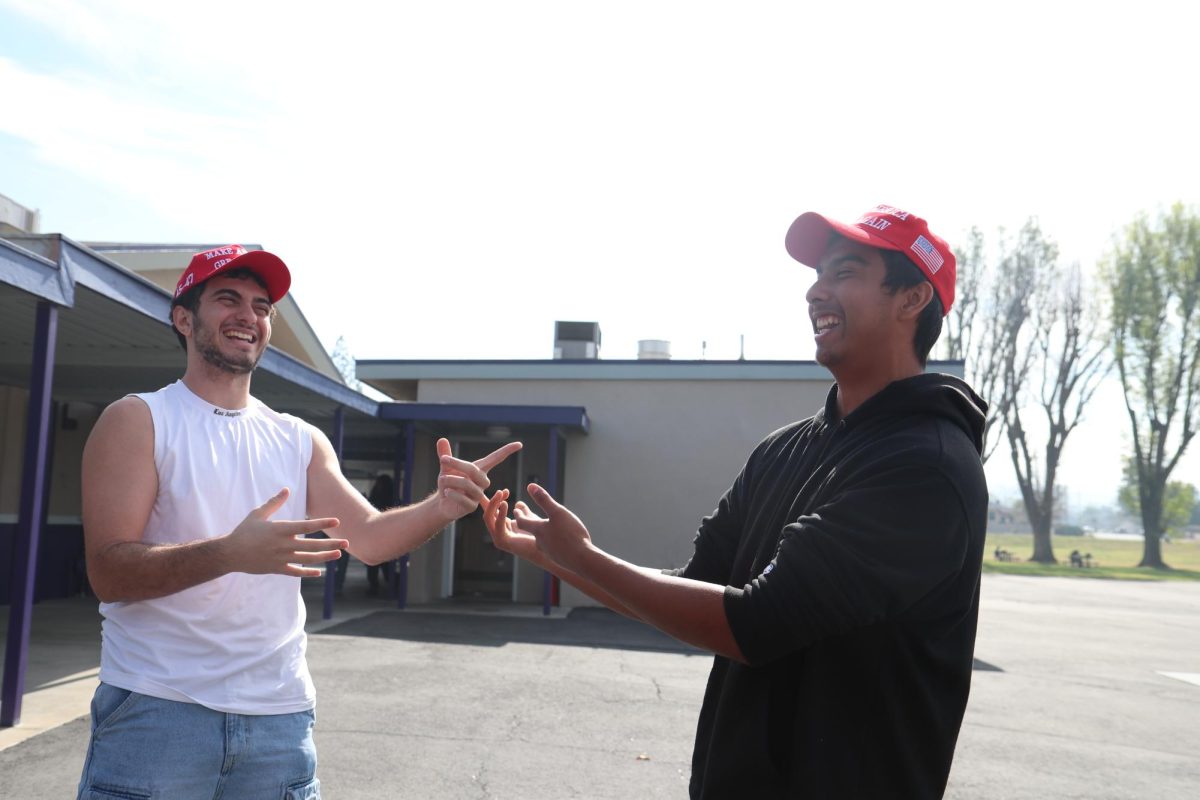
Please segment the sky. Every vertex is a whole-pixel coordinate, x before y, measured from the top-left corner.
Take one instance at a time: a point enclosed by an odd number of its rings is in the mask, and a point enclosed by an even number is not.
[[[549,358],[555,320],[599,321],[604,358],[634,358],[639,339],[668,339],[674,358],[811,359],[814,349],[803,297],[813,274],[786,256],[782,237],[795,216],[810,209],[848,220],[880,202],[915,211],[952,244],[974,225],[991,235],[1035,217],[1064,254],[1090,274],[1124,224],[1178,201],[1200,206],[1194,36],[1200,11],[1178,2],[1010,3],[625,2],[383,3],[350,0],[318,6],[249,0],[180,4],[148,0],[0,0],[0,193],[41,212],[41,229],[84,241],[258,243],[284,257],[294,274],[293,294],[327,349],[343,336],[356,358]],[[1129,436],[1118,384],[1108,383],[1067,445],[1063,471],[1073,505],[1113,503]],[[994,495],[1017,497],[1006,451],[987,464]],[[1193,452],[1174,477],[1200,484],[1200,454]]]

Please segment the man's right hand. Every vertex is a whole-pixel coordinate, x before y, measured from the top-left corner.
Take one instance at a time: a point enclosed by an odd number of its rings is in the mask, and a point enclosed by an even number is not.
[[[323,573],[322,569],[302,565],[314,565],[338,559],[349,543],[343,539],[317,539],[303,538],[308,534],[335,528],[340,524],[337,518],[323,518],[297,521],[273,520],[269,518],[280,509],[289,496],[289,490],[285,488],[252,511],[226,538],[223,548],[227,571],[257,574],[278,574],[302,577],[320,577]]]

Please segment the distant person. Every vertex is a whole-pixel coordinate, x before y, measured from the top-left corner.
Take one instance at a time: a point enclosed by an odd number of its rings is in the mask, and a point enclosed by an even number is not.
[[[1072,550],[1069,556],[1069,562],[1072,567],[1084,567],[1084,560],[1079,550]]]
[[[687,566],[665,573],[629,564],[599,549],[578,517],[534,483],[527,490],[549,518],[538,518],[521,502],[507,520],[509,490],[496,491],[483,514],[497,546],[549,570],[611,608],[716,654],[697,727],[690,786],[691,798],[936,798],[944,792],[971,682],[988,498],[980,455],[986,404],[958,377],[925,373],[926,360],[954,298],[956,256],[919,216],[881,205],[849,225],[810,212],[796,219],[785,238],[788,253],[817,272],[806,298],[818,360],[837,380],[817,414],[773,432],[757,446],[711,515],[701,522]],[[669,502],[671,474],[646,490]]]
[[[446,439],[436,443],[441,465],[436,494],[412,506],[381,513],[345,480],[330,442],[320,430],[297,418],[273,411],[250,395],[251,376],[270,340],[276,304],[288,291],[291,276],[283,261],[269,253],[232,245],[196,254],[177,283],[170,318],[187,358],[182,379],[156,392],[124,397],[103,411],[84,448],[82,467],[82,509],[89,577],[103,616],[100,682],[92,703],[92,732],[79,787],[80,798],[319,798],[313,734],[315,695],[305,658],[305,607],[300,594],[300,578],[321,576],[320,564],[338,558],[343,547],[371,564],[411,551],[454,520],[476,509],[489,482],[485,472],[521,447],[510,443],[474,463],[453,459]],[[320,529],[337,533],[338,539],[303,538]]]
[[[390,475],[382,472],[374,481],[368,496],[368,500],[373,507],[381,511],[393,506],[395,499],[394,484]],[[388,566],[375,563],[368,563],[366,567],[368,583],[367,596],[376,598],[379,594],[379,575],[382,568],[384,573],[385,581],[390,580],[391,571]]]
[[[341,597],[344,592],[344,586],[347,569],[350,558],[350,552],[344,549],[340,551],[340,555],[335,566],[335,595]],[[328,539],[332,538],[325,531],[320,531],[313,535],[313,538],[324,539]]]
[[[346,574],[350,558],[350,554],[348,550],[342,550],[335,568],[335,594],[340,597],[343,593]]]

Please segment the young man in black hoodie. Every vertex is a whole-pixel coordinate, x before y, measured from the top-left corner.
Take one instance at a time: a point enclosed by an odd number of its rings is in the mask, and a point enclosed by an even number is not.
[[[484,515],[497,545],[549,570],[612,608],[716,654],[698,724],[690,789],[692,798],[937,798],[943,794],[969,691],[988,496],[979,452],[986,405],[964,382],[951,376],[924,373],[925,362],[954,298],[955,257],[922,219],[892,206],[878,206],[850,225],[807,212],[794,222],[786,237],[787,251],[818,274],[807,296],[818,361],[837,379],[823,408],[810,418],[778,430],[759,444],[713,513],[701,522],[689,564],[667,573],[631,565],[596,548],[580,520],[536,484],[528,490],[548,518],[537,517],[520,502],[508,520],[507,490],[495,493]]]

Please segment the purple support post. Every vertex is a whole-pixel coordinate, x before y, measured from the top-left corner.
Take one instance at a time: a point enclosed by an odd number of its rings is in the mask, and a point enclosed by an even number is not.
[[[323,619],[328,620],[333,616],[337,575],[340,560],[334,560],[326,563],[324,582]],[[340,467],[343,461],[344,427],[344,408],[340,406],[335,410],[332,445]]]
[[[412,505],[413,476],[413,469],[415,458],[415,423],[410,421],[405,424],[404,475],[401,501],[404,506]],[[397,608],[405,609],[407,601],[409,554],[405,553],[400,559],[398,582],[399,586],[397,602]]]
[[[559,472],[561,433],[560,426],[552,426],[549,431],[548,468],[544,487],[550,495],[560,502],[564,499],[559,494],[558,478]],[[546,571],[543,576],[543,616],[550,616],[553,590],[555,578],[550,572]]]
[[[402,431],[396,435],[393,466],[393,493],[389,503],[390,507],[399,507],[402,502],[402,490],[401,477],[405,470],[405,435]],[[389,589],[391,599],[399,598],[399,558],[388,561],[381,565],[383,569],[383,575]]]
[[[57,307],[47,302],[40,302],[37,307],[32,358],[32,370],[26,427],[25,448],[18,523],[15,535],[11,583],[10,615],[4,663],[3,681],[0,690],[0,727],[11,727],[19,723],[27,659],[39,537],[44,521],[47,449],[57,327]]]

